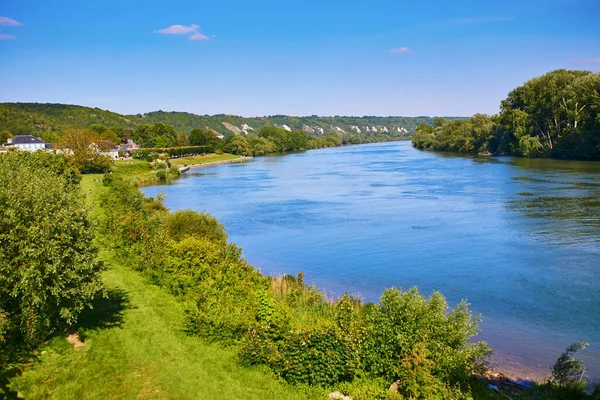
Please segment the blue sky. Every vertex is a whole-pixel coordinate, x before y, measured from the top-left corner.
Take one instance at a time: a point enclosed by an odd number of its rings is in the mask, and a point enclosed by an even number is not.
[[[224,113],[251,116],[282,114],[295,115],[471,115],[477,112],[495,113],[508,92],[528,79],[558,68],[600,71],[600,0],[368,1],[231,1],[145,1],[119,0],[89,1],[5,0],[0,3],[0,101],[55,102],[99,107],[122,113],[141,113],[155,110],[184,111],[202,114]]]

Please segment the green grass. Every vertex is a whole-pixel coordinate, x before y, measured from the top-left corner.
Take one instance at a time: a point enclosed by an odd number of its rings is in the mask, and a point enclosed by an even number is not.
[[[9,387],[24,399],[131,399],[142,398],[165,399],[291,399],[326,398],[326,393],[317,389],[302,389],[283,384],[260,369],[238,366],[235,349],[206,344],[182,331],[183,309],[182,304],[160,289],[146,282],[136,273],[112,262],[103,277],[109,294],[108,299],[98,299],[93,310],[83,315],[78,328],[86,345],[77,351],[66,341],[64,335],[55,338],[37,351],[37,360],[30,365],[22,375],[11,379]]]
[[[169,160],[171,164],[176,166],[193,165],[204,164],[236,159],[241,158],[240,156],[226,153],[222,154],[216,154],[212,153],[214,154],[200,155],[192,157],[185,157],[174,159]]]

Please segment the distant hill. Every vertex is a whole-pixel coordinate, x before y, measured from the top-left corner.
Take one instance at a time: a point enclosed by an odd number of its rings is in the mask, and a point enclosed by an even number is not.
[[[388,133],[409,138],[420,123],[433,124],[433,117],[349,117],[339,116],[327,117],[313,116],[299,117],[280,115],[249,118],[231,115],[221,114],[211,116],[194,114],[185,112],[170,112],[158,111],[134,115],[124,115],[101,109],[74,105],[39,103],[0,103],[0,131],[7,130],[14,134],[32,134],[37,136],[72,126],[88,127],[95,124],[100,124],[110,128],[134,128],[141,124],[151,124],[162,122],[173,126],[179,131],[187,133],[196,128],[211,129],[224,135],[256,132],[265,125],[273,125],[292,130],[300,129],[315,135],[325,135],[333,132],[341,134],[357,134]]]

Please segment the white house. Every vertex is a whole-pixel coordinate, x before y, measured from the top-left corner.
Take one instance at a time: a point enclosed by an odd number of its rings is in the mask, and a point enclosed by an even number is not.
[[[119,148],[109,140],[101,140],[97,145],[99,152],[103,155],[110,157],[110,158],[115,160],[119,158]]]
[[[18,135],[13,138],[8,140],[4,146],[8,148],[14,147],[20,150],[31,151],[43,150],[52,147],[40,139],[30,135]]]
[[[135,150],[139,148],[139,147],[133,140],[129,139],[126,144],[120,144],[119,146],[119,150],[125,154],[126,156],[130,156],[131,154],[135,152]]]

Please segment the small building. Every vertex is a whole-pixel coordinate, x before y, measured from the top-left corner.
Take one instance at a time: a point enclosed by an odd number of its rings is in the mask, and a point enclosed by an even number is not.
[[[118,149],[120,153],[121,152],[125,154],[125,156],[129,156],[133,154],[139,147],[133,140],[129,139],[126,144],[121,144]]]
[[[13,138],[8,140],[4,146],[8,148],[12,147],[20,150],[31,151],[43,150],[47,149],[49,145],[40,139],[30,135],[18,135]]]
[[[8,150],[5,146],[1,145],[0,146],[0,153],[6,153]]]
[[[119,147],[118,147],[113,143],[109,140],[101,140],[97,145],[98,149],[101,154],[109,157],[114,160],[118,159],[119,157]]]

